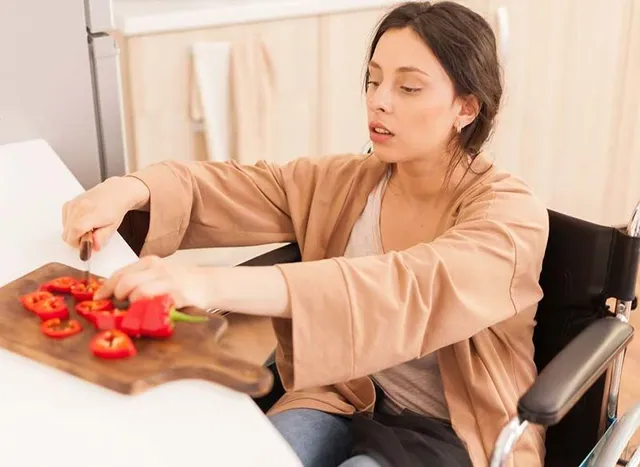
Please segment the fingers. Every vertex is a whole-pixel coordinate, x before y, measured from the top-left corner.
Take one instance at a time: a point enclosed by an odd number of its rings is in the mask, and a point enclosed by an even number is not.
[[[157,280],[158,278],[158,271],[153,269],[146,269],[144,270],[125,274],[120,277],[113,290],[113,296],[119,300],[125,300],[135,291],[139,291],[139,289],[147,284]]]
[[[132,204],[132,197],[143,199],[143,194],[138,193],[143,186],[148,191],[143,183],[138,181],[131,184],[131,180],[115,177],[106,180],[64,204],[62,210],[63,232],[63,240],[74,247],[78,247],[80,238],[89,231],[95,231],[97,235],[94,240],[94,250],[102,249],[108,239],[117,229],[124,216]]]
[[[63,240],[67,243],[75,247],[79,246],[81,237],[88,232],[101,229],[105,227],[111,227],[113,214],[110,210],[110,205],[103,203],[97,193],[89,191],[64,204],[62,209],[63,229]]]
[[[67,214],[68,206],[69,206],[68,202],[66,203],[64,203],[62,210],[62,217],[63,233],[66,226]]]
[[[67,243],[73,243],[71,239],[71,234],[70,230],[74,222],[73,210],[76,203],[76,199],[71,201],[67,202],[63,205],[62,219],[63,217],[63,240]]]
[[[142,298],[149,298],[167,293],[172,294],[173,290],[173,286],[170,281],[169,281],[164,278],[153,278],[155,279],[139,283],[136,287],[132,289],[128,296],[130,301],[135,301]]]
[[[95,251],[100,251],[106,244],[108,240],[116,230],[116,226],[112,225],[107,227],[101,228],[94,231],[94,241],[93,246]]]
[[[66,233],[64,240],[71,245],[75,247],[79,246],[81,238],[88,232],[93,230],[102,228],[102,226],[98,226],[96,222],[90,216],[86,216],[78,219],[74,222],[70,222],[69,227]]]
[[[74,200],[63,205],[63,240],[67,243],[75,247],[79,246],[80,240],[82,236],[96,227],[95,223],[92,218],[93,216],[87,213],[87,208],[82,200],[78,201]]]
[[[148,256],[117,271],[98,289],[94,295],[95,300],[107,299],[113,297],[118,300],[125,300],[134,301],[144,297],[151,297],[163,294],[169,294],[173,299],[176,307],[189,306],[200,306],[208,303],[207,294],[207,277],[202,270],[178,267],[174,265],[170,265],[156,256]]]
[[[99,289],[95,293],[93,298],[97,300],[104,299],[114,296],[120,300],[126,299],[133,290],[142,283],[151,280],[163,271],[162,261],[158,257],[152,256],[147,256],[132,264],[118,270],[105,281]]]

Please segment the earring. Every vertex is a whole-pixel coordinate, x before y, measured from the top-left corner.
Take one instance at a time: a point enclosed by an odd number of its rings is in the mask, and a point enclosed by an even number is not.
[[[459,122],[457,122],[456,125],[456,130],[457,134],[460,134],[462,129],[462,124]]]

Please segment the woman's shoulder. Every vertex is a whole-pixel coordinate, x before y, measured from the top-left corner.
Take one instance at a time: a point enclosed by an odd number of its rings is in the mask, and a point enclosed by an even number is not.
[[[472,175],[470,180],[463,188],[458,200],[457,207],[458,211],[466,217],[493,219],[497,221],[513,225],[537,225],[546,231],[548,220],[548,212],[545,204],[524,178],[501,167],[484,155],[477,167],[471,166]]]
[[[545,205],[523,178],[492,163],[482,172],[477,171],[473,179],[465,188],[456,205],[453,225],[451,230],[468,238],[474,238],[488,248],[506,257],[513,256],[514,268],[514,278],[527,277],[536,281],[540,270],[548,241],[549,229],[549,214]],[[520,285],[530,283],[526,281],[514,281]]]

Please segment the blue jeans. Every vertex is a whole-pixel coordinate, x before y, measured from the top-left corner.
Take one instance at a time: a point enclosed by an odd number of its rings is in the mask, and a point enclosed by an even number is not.
[[[379,463],[369,456],[361,455],[350,457],[351,446],[350,419],[312,409],[292,409],[269,417],[272,423],[293,449],[305,467],[380,467]]]

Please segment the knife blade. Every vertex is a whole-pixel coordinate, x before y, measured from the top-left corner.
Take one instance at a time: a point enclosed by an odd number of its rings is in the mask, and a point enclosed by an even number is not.
[[[92,254],[93,244],[93,232],[89,232],[81,238],[80,245],[80,258],[85,264],[85,269],[84,280],[88,283],[90,276],[90,262]]]

